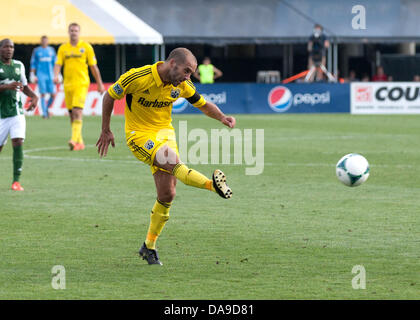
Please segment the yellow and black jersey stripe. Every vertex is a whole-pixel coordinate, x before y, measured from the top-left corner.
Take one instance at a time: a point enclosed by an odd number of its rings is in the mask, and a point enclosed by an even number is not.
[[[188,102],[194,105],[196,103],[200,100],[201,96],[197,91],[194,85],[191,80],[190,81],[189,79],[185,81],[186,84],[194,90],[194,94],[190,97],[186,98]]]
[[[193,83],[193,82],[189,79],[185,81],[191,88],[192,86],[192,89],[196,90],[196,89]]]
[[[121,83],[123,87],[127,87],[131,82],[141,77],[148,75],[152,73],[152,72],[150,67],[139,71],[135,72],[131,74],[123,80],[122,79]]]
[[[137,152],[147,160],[149,160],[151,159],[151,155],[143,148],[137,145],[136,144],[132,139],[129,143],[129,145],[133,151]]]

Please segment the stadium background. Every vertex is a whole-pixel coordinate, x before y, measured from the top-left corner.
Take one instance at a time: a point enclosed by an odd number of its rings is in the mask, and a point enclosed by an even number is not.
[[[7,19],[1,21],[1,38],[10,37],[16,43],[15,58],[24,61],[29,74],[29,61],[33,48],[38,45],[40,36],[44,34],[50,36],[50,43],[57,49],[58,45],[67,40],[67,27],[70,21],[78,21],[82,26],[81,37],[93,43],[104,83],[112,83],[123,73],[131,68],[165,59],[166,53],[178,46],[185,46],[192,50],[200,62],[206,56],[211,57],[213,64],[223,71],[223,77],[216,82],[225,84],[226,90],[222,86],[199,88],[209,96],[224,96],[233,113],[306,112],[350,112],[351,106],[350,96],[357,95],[356,91],[371,92],[371,101],[376,95],[369,86],[349,87],[344,97],[337,85],[326,86],[324,91],[317,91],[304,86],[299,88],[299,94],[331,95],[329,103],[314,108],[313,98],[310,104],[301,101],[306,108],[294,108],[283,110],[270,108],[270,101],[265,107],[257,108],[255,103],[264,95],[267,102],[272,98],[267,95],[275,86],[267,86],[263,95],[258,94],[262,86],[243,88],[239,83],[256,83],[258,71],[277,70],[281,76],[273,82],[279,82],[307,69],[307,42],[315,22],[321,24],[331,43],[330,48],[327,52],[327,68],[344,83],[352,69],[359,80],[364,76],[371,78],[375,74],[377,66],[382,65],[387,75],[392,77],[393,81],[412,81],[415,75],[419,74],[418,66],[420,61],[419,46],[416,41],[420,31],[416,21],[420,8],[417,1],[358,1],[366,10],[366,28],[355,30],[352,26],[352,9],[356,4],[344,0],[336,1],[323,0],[317,1],[302,0],[293,2],[268,0],[257,3],[251,0],[226,2],[219,0],[209,2],[197,0],[192,7],[187,0],[154,2],[125,0],[115,1],[45,0],[37,4],[27,1],[19,0],[12,6],[2,5],[8,9]],[[100,100],[93,90],[93,84],[84,114],[100,114]],[[51,110],[52,114],[65,114],[65,107],[59,94]],[[189,107],[173,111],[188,113],[195,111]],[[115,110],[117,114],[123,111],[122,101]],[[240,100],[244,102],[233,107],[232,102]],[[415,107],[408,112],[416,114]],[[406,102],[402,96],[400,104]],[[297,91],[292,83],[291,90]],[[330,15],[332,9],[336,14]]]

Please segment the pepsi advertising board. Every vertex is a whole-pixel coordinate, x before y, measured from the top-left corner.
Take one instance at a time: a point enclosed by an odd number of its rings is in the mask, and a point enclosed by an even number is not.
[[[332,84],[328,83],[300,84],[289,84],[285,85],[244,83],[244,84],[225,84],[220,84],[204,85],[196,84],[197,91],[204,96],[207,101],[213,102],[217,105],[226,113],[322,113],[341,113],[350,112],[350,89],[349,84]],[[194,113],[200,112],[184,99],[180,98],[173,104],[173,113]]]
[[[274,87],[269,91],[267,99],[268,99],[267,103],[272,110],[277,113],[326,113],[349,112],[350,108],[349,95],[349,84],[325,84],[301,84],[279,85]]]
[[[350,89],[349,84],[330,84],[326,83],[320,84],[267,84],[245,83],[236,84],[230,83],[219,83],[208,85],[196,84],[197,91],[208,101],[215,103],[227,114],[252,113],[258,114],[271,113],[316,113],[323,112],[327,113],[350,112]],[[97,91],[96,83],[90,85],[83,112],[84,115],[102,115],[102,98]],[[49,111],[54,116],[67,115],[67,109],[65,105],[63,86],[59,85],[57,89],[57,94]],[[173,104],[172,113],[202,113],[194,107],[184,98],[180,98]],[[391,93],[391,98],[398,102],[403,101],[404,96],[396,100],[400,91],[399,87],[395,84],[398,88],[389,87],[380,91],[380,96],[387,98]],[[357,101],[365,105],[370,96],[368,95],[366,99],[362,97],[363,92],[374,92],[374,88],[368,89],[369,83],[362,83],[364,86],[358,94]],[[115,100],[114,107],[114,115],[124,115],[125,99]],[[409,99],[414,94],[418,96],[419,90],[407,89]],[[26,115],[40,115],[40,109],[36,107],[35,111],[29,112]],[[28,105],[29,101],[26,96],[22,94],[23,102]],[[30,83],[31,88],[38,93],[38,87]],[[105,83],[105,89],[113,83]],[[416,99],[413,104],[417,103],[420,99]]]

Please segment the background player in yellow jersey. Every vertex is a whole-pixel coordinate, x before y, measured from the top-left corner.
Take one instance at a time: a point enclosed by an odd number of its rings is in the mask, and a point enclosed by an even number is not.
[[[58,79],[61,68],[64,64],[64,85],[65,101],[70,117],[72,131],[72,135],[69,144],[70,150],[82,150],[85,148],[82,136],[82,117],[84,105],[90,82],[88,68],[89,67],[97,84],[97,90],[102,94],[104,91],[104,87],[93,48],[89,43],[79,39],[80,33],[80,26],[76,23],[70,23],[68,30],[70,41],[60,46],[58,50],[56,63],[54,67],[54,82],[59,83]]]
[[[177,179],[188,185],[218,193],[222,198],[229,198],[233,195],[231,189],[227,186],[225,175],[219,170],[214,171],[213,178],[209,179],[197,171],[189,168],[180,161],[174,131],[171,122],[172,103],[180,97],[183,97],[209,117],[219,120],[225,125],[231,128],[235,126],[236,121],[234,117],[226,116],[215,104],[205,100],[196,90],[190,78],[197,67],[197,61],[195,57],[187,48],[177,48],[170,53],[166,61],[160,61],[155,64],[133,69],[122,75],[117,82],[108,89],[103,98],[102,125],[102,131],[96,145],[100,156],[106,156],[109,145],[115,146],[114,136],[110,128],[110,121],[115,99],[126,97],[125,118],[125,126],[127,145],[136,157],[151,167],[157,191],[157,199],[152,209],[150,223],[146,239],[139,251],[140,256],[150,264],[161,264],[156,249],[156,241],[169,217],[169,211],[176,192],[175,188]]]

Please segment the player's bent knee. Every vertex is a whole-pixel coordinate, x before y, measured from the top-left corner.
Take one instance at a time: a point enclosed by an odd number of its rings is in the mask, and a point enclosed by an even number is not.
[[[72,112],[72,116],[74,120],[81,120],[83,115],[83,109],[79,107],[73,107]]]
[[[24,139],[20,138],[13,138],[15,139],[11,139],[12,143],[12,145],[13,147],[22,146],[23,144]]]
[[[163,196],[163,200],[162,201],[170,203],[171,201],[172,203],[175,198],[176,194],[175,192],[171,193],[168,193]]]
[[[172,202],[174,199],[176,195],[176,190],[174,189],[169,189],[159,193],[158,197],[160,201],[167,202]]]

